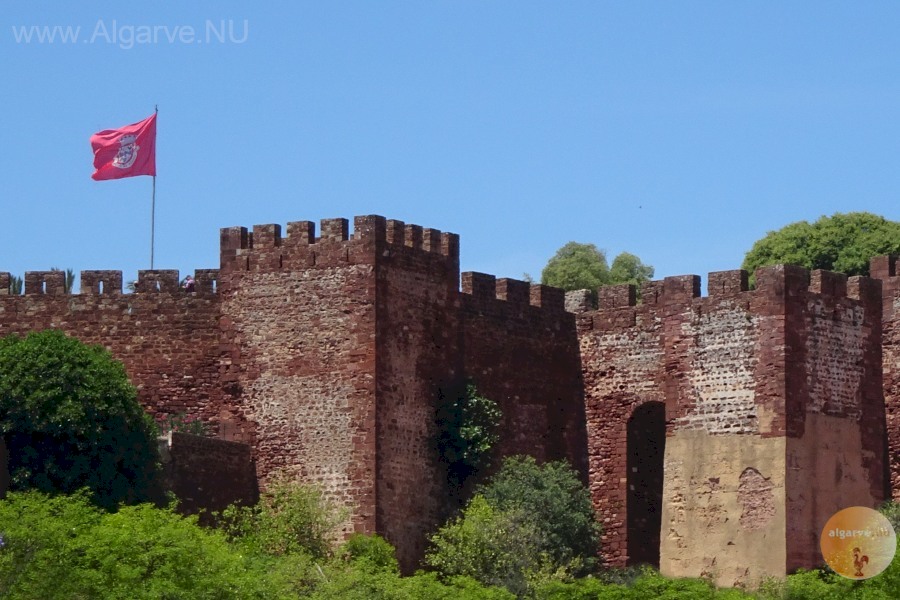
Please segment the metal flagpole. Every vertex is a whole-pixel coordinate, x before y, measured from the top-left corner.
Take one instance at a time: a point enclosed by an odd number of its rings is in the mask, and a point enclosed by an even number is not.
[[[155,174],[153,177],[151,212],[151,241],[150,264],[150,270],[154,270],[154,251],[155,229],[155,201],[156,179]]]
[[[150,270],[154,270],[154,253],[155,231],[155,202],[156,180],[156,176],[154,173],[153,177],[151,211],[151,241],[150,264]],[[155,115],[158,114],[158,105],[155,105]]]

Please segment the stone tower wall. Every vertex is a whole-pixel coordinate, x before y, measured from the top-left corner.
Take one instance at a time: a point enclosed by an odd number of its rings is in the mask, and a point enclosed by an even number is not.
[[[239,227],[221,230],[221,327],[231,354],[223,368],[225,382],[234,395],[234,410],[253,427],[252,439],[259,477],[263,486],[275,475],[296,478],[319,485],[329,499],[351,510],[345,531],[374,531],[376,462],[375,411],[376,238],[365,226],[365,220],[358,223],[357,235],[350,239],[346,219],[323,220],[318,237],[313,222],[289,222],[285,238],[279,225],[256,225],[251,232]]]
[[[458,236],[388,219],[382,248],[378,254],[377,303],[378,324],[377,351],[377,530],[394,543],[398,551],[398,558],[405,570],[412,570],[424,553],[427,533],[434,531],[443,518],[448,490],[434,444],[438,389],[445,386],[459,373],[460,363],[456,298],[459,275]]]
[[[634,474],[628,470],[628,420],[638,407],[654,402],[665,404],[665,451],[660,540],[662,572],[677,576],[710,576],[726,586],[784,573],[789,568],[818,565],[812,542],[829,516],[848,502],[875,507],[884,495],[883,453],[877,448],[880,404],[880,309],[876,281],[856,277],[849,282],[832,273],[813,272],[811,288],[806,270],[790,267],[770,267],[757,273],[757,290],[747,291],[747,273],[735,271],[710,274],[709,297],[701,298],[698,276],[672,277],[645,285],[639,306],[629,285],[601,289],[599,310],[578,315],[585,387],[592,494],[600,517],[606,526],[604,552],[612,565],[628,563],[628,497]],[[823,470],[831,472],[827,480],[817,479]]]
[[[887,441],[890,467],[890,480],[894,501],[900,501],[900,277],[896,271],[897,256],[882,256],[873,258],[870,262],[870,276],[882,281],[882,346],[883,383],[886,411]]]

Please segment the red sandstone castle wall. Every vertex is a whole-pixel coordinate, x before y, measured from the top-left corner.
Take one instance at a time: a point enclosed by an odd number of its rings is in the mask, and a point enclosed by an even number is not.
[[[102,343],[124,362],[145,406],[156,414],[188,413],[205,421],[222,437],[251,443],[263,481],[281,469],[321,485],[333,499],[354,508],[347,529],[381,532],[396,545],[407,570],[423,552],[426,534],[439,523],[446,490],[433,442],[436,390],[462,375],[474,378],[481,392],[499,402],[504,414],[499,456],[524,452],[545,460],[567,457],[585,474],[604,528],[603,551],[612,565],[628,560],[628,422],[637,409],[664,405],[668,435],[682,446],[666,467],[673,531],[663,531],[677,546],[681,519],[723,532],[722,518],[769,514],[766,506],[739,505],[770,490],[788,511],[786,561],[791,566],[810,564],[813,532],[833,506],[874,503],[883,489],[882,430],[878,290],[867,280],[846,280],[817,272],[808,291],[805,271],[774,267],[757,274],[758,290],[747,292],[746,275],[738,271],[711,274],[709,298],[699,298],[699,278],[688,275],[646,285],[639,305],[627,285],[600,290],[600,310],[574,315],[564,312],[560,290],[467,272],[460,292],[457,236],[373,216],[356,218],[352,238],[346,219],[325,220],[318,238],[312,222],[289,223],[286,238],[275,224],[222,230],[222,271],[197,271],[197,291],[191,295],[179,288],[177,271],[141,272],[135,294],[121,294],[121,272],[83,271],[82,294],[63,294],[63,273],[27,273],[25,296],[6,296],[9,274],[0,274],[0,335],[55,327],[90,343]],[[721,455],[739,468],[761,447],[770,467],[741,472],[740,484],[755,493],[726,488],[724,479],[686,474],[677,461],[704,455],[729,435],[743,441],[738,457]],[[893,456],[900,456],[895,410],[897,391],[894,314],[900,287],[891,261],[885,265],[885,387],[889,395],[890,442]],[[766,440],[787,440],[781,451],[783,481],[767,474],[777,467],[779,449]]]
[[[581,375],[574,316],[564,311],[564,294],[560,289],[509,279],[499,279],[480,273],[463,273],[460,312],[465,374],[476,382],[479,392],[500,404],[502,412],[501,437],[496,453],[497,457],[521,454],[532,455],[540,461],[567,459],[587,480],[586,443]]]
[[[592,496],[604,527],[604,554],[612,564],[625,564],[629,557],[627,498],[632,473],[628,470],[627,423],[638,407],[654,402],[665,403],[666,427],[664,519],[661,532],[669,573],[707,575],[743,578],[740,564],[765,564],[778,556],[774,545],[755,561],[747,552],[767,545],[723,540],[718,549],[716,535],[734,535],[735,520],[746,538],[780,536],[783,556],[775,568],[817,565],[810,543],[837,505],[877,505],[883,485],[880,440],[880,324],[876,285],[869,279],[853,278],[850,298],[846,298],[846,282],[831,273],[814,272],[811,291],[806,270],[775,266],[757,273],[758,290],[748,293],[746,274],[739,271],[710,274],[709,298],[699,298],[699,278],[692,276],[670,278],[644,286],[642,304],[635,306],[633,292],[627,285],[601,289],[600,310],[578,315],[585,388]],[[709,548],[709,558],[698,552],[689,539],[700,537]],[[834,461],[844,461],[843,471],[835,474]],[[766,442],[787,437],[787,446]],[[857,403],[855,413],[847,407],[848,398]],[[769,505],[757,505],[753,499],[768,498]],[[845,454],[828,453],[843,444]],[[824,463],[832,470],[823,478]]]
[[[0,335],[56,327],[89,343],[102,343],[124,362],[146,408],[157,414],[187,413],[203,419],[221,438],[250,443],[262,483],[281,470],[322,486],[331,498],[353,508],[348,528],[384,533],[396,546],[404,568],[412,567],[425,548],[425,536],[445,516],[447,488],[434,444],[437,392],[462,376],[470,376],[504,408],[503,437],[498,454],[529,453],[543,459],[568,458],[586,474],[586,453],[578,353],[572,316],[564,312],[560,291],[503,279],[486,297],[473,288],[459,292],[458,236],[374,216],[356,218],[353,237],[346,219],[324,220],[318,238],[312,222],[289,223],[286,237],[276,224],[222,230],[220,271],[197,271],[195,294],[180,289],[177,271],[141,272],[135,294],[122,294],[121,272],[88,270],[82,274],[83,294],[63,295],[63,273],[27,273],[25,296],[0,295]],[[9,274],[0,274],[0,291],[8,288]],[[181,466],[201,466],[193,455]]]
[[[821,560],[819,536],[827,520],[836,512],[849,506],[877,507],[886,497],[886,459],[884,451],[885,416],[881,370],[881,291],[879,281],[823,271],[813,271],[808,290],[806,270],[785,267],[784,289],[787,356],[786,370],[787,456],[786,491],[789,517],[787,523],[787,566],[789,570],[818,564]]]
[[[290,223],[284,239],[279,225],[256,225],[251,233],[240,227],[222,231],[222,280],[220,286],[223,334],[232,352],[226,380],[234,387],[236,408],[255,428],[253,446],[262,483],[279,473],[319,485],[330,499],[352,510],[345,530],[374,531],[376,462],[375,409],[376,238],[366,235],[365,219],[357,223],[360,234],[348,240],[348,222],[343,219],[323,220],[320,238],[316,236],[311,222]]]
[[[52,328],[61,330],[87,343],[103,345],[125,364],[128,375],[139,391],[139,399],[148,411],[155,415],[186,413],[202,418],[215,430],[226,401],[219,383],[220,346],[219,329],[219,297],[212,291],[217,271],[197,271],[197,291],[191,295],[180,289],[177,271],[141,271],[134,294],[122,294],[122,275],[120,271],[82,271],[82,294],[65,294],[63,272],[30,272],[25,274],[25,295],[8,295],[9,273],[0,273],[0,336]]]
[[[180,511],[193,514],[200,513],[201,523],[211,520],[212,512],[221,511],[236,502],[246,506],[254,504],[258,500],[259,491],[255,466],[252,456],[252,449],[246,444],[171,431],[162,442],[160,452],[168,490],[175,494],[179,502],[178,507]]]
[[[384,244],[379,254],[377,300],[378,328],[376,377],[378,394],[377,423],[377,530],[396,546],[399,560],[404,570],[412,571],[425,552],[426,534],[435,530],[443,516],[448,490],[434,443],[436,433],[434,421],[439,389],[453,380],[459,369],[458,329],[455,299],[459,276],[458,235],[387,220]]]
[[[896,256],[882,256],[873,258],[870,262],[870,276],[881,280],[883,297],[882,312],[883,385],[885,402],[891,487],[894,501],[900,501],[900,322],[900,279],[896,271]]]

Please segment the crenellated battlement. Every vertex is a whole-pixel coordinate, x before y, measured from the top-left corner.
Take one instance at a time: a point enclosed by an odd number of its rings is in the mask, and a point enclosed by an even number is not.
[[[66,292],[65,271],[29,271],[25,273],[23,296],[110,296],[123,295],[123,272],[119,270],[85,270],[80,272],[80,293]],[[178,270],[140,270],[134,284],[133,294],[157,293],[186,294],[190,292],[182,288]],[[193,275],[195,282],[194,289],[189,293],[205,295],[216,293],[219,274],[219,269],[196,269]],[[8,272],[0,272],[0,295],[9,295],[10,282],[13,276]]]
[[[652,310],[653,305],[665,306],[665,312],[671,314],[693,307],[702,308],[706,304],[732,299],[741,299],[748,302],[754,298],[781,298],[787,302],[800,298],[805,294],[813,294],[824,300],[835,301],[850,299],[871,307],[880,303],[881,285],[877,279],[860,276],[848,277],[844,274],[822,270],[810,271],[801,267],[789,265],[777,265],[756,270],[756,287],[750,290],[748,273],[742,269],[708,273],[708,296],[701,296],[701,278],[696,275],[673,276],[643,284],[639,303],[635,286],[629,283],[598,288],[598,309],[589,312],[594,318],[589,322],[593,328],[627,324],[634,320],[625,318],[610,319],[608,313],[622,313],[623,309],[640,310]]]
[[[893,321],[896,309],[895,304],[900,296],[900,277],[897,272],[897,255],[885,255],[883,256],[873,257],[870,261],[870,276],[875,279],[881,280],[882,284],[883,300],[883,315],[886,322]]]
[[[81,286],[81,294],[86,295],[112,295],[121,294],[123,290],[123,285],[122,271],[112,270],[90,270],[86,271],[82,271],[80,276]]]
[[[343,218],[321,219],[317,236],[315,223],[308,221],[288,222],[286,236],[282,236],[282,227],[276,224],[254,225],[251,231],[244,227],[222,228],[220,238],[221,266],[223,270],[262,271],[330,266],[343,264],[374,261],[376,256],[385,250],[408,253],[426,253],[459,264],[459,235],[385,218],[379,215],[355,216],[351,235],[348,220]]]
[[[565,292],[559,288],[507,278],[497,279],[495,276],[477,272],[466,272],[461,275],[462,287],[461,293],[467,295],[476,303],[491,303],[499,301],[511,306],[529,306],[553,312],[565,312]]]

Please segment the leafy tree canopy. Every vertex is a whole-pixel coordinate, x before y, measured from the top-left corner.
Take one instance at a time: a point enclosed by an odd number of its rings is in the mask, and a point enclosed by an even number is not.
[[[426,562],[444,577],[459,576],[471,577],[488,586],[501,586],[520,596],[532,591],[542,582],[584,574],[594,569],[599,548],[599,527],[595,521],[589,494],[572,469],[565,462],[554,462],[539,466],[531,457],[513,457],[505,460],[500,470],[487,484],[480,486],[460,517],[448,523],[431,538],[432,547],[426,556]]]
[[[195,517],[183,518],[169,509],[159,509],[149,505],[122,507],[118,512],[108,513],[94,506],[85,494],[48,496],[33,490],[28,492],[13,492],[0,505],[0,531],[3,541],[0,551],[0,597],[11,600],[91,598],[95,600],[185,598],[204,600],[283,598],[261,563],[256,563],[229,546],[221,533],[199,527]]]
[[[654,271],[652,266],[643,264],[638,256],[624,251],[614,259],[611,268],[608,264],[605,252],[599,249],[593,244],[586,244],[575,242],[569,242],[557,251],[544,268],[541,275],[541,283],[561,288],[567,291],[586,289],[595,292],[600,286],[628,283],[639,285],[653,277]]]
[[[501,410],[496,402],[480,394],[472,381],[457,383],[439,391],[439,402],[435,420],[438,430],[437,446],[441,460],[447,467],[448,482],[455,491],[473,474],[488,466],[490,458],[490,451],[499,441],[499,427],[502,416]]]
[[[629,283],[638,286],[642,283],[651,279],[654,274],[654,269],[652,266],[643,264],[639,257],[633,254],[626,252],[622,252],[614,259],[610,269],[610,282],[614,284]]]
[[[123,366],[100,346],[88,346],[57,331],[30,333],[25,339],[12,336],[0,339],[0,431],[9,449],[9,467],[12,490],[37,489],[46,492],[72,492],[86,486],[100,505],[111,507],[121,502],[137,502],[155,497],[158,465],[156,430],[152,420],[139,405],[135,388],[129,383]]]
[[[488,482],[477,490],[490,505],[501,511],[521,511],[530,523],[539,533],[539,550],[551,558],[555,564],[564,565],[576,559],[584,563],[586,572],[595,564],[600,545],[599,540],[600,530],[595,518],[589,493],[574,470],[565,461],[553,461],[540,466],[531,456],[508,457],[500,470]]]
[[[752,274],[760,267],[776,264],[790,264],[802,266],[808,269],[823,269],[845,273],[849,275],[869,275],[869,259],[874,256],[900,253],[900,222],[889,221],[880,216],[865,212],[835,213],[832,217],[823,216],[813,223],[799,221],[767,234],[755,243],[745,256],[742,267]]]
[[[488,586],[501,586],[518,595],[524,594],[528,588],[528,578],[540,569],[541,561],[538,538],[540,534],[522,511],[501,511],[495,508],[481,495],[476,495],[469,502],[462,515],[441,528],[431,539],[432,549],[426,556],[426,563],[445,577],[469,576]]]

